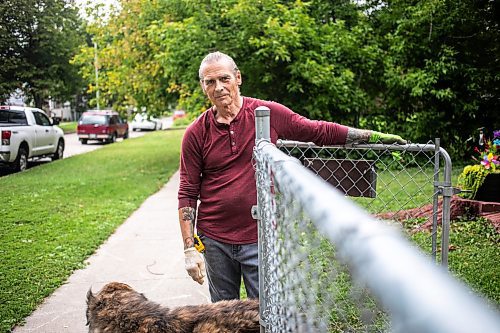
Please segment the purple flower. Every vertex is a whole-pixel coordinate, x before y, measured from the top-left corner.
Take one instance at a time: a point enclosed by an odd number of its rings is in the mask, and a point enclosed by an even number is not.
[[[494,139],[500,139],[500,130],[496,130],[498,131],[493,131],[493,135]]]

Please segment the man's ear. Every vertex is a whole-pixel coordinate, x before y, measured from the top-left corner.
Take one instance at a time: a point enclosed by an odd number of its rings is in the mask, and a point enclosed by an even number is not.
[[[239,70],[236,73],[236,81],[238,86],[241,86],[242,82],[242,78],[241,73]]]
[[[208,95],[207,94],[205,90],[204,85],[202,80],[198,81],[200,82],[200,85],[202,90],[204,94],[204,95]]]

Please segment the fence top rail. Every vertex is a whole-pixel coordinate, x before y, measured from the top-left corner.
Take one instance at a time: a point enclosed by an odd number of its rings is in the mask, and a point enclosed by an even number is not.
[[[489,308],[484,301],[414,248],[399,232],[375,219],[321,179],[301,165],[298,160],[285,154],[269,142],[263,140],[256,143],[255,154],[260,156],[257,160],[263,159],[269,163],[279,191],[293,196],[322,234],[328,238],[336,247],[340,259],[350,267],[358,281],[368,286],[372,293],[388,311],[396,325],[404,323],[404,327],[393,327],[394,331],[455,333],[460,332],[497,332],[500,325],[500,316],[496,311]]]
[[[417,152],[434,152],[438,151],[440,156],[443,158],[445,166],[444,182],[451,187],[451,177],[452,161],[447,151],[438,145],[432,143],[422,144],[414,144],[412,143],[404,145],[394,144],[355,144],[337,145],[319,146],[311,142],[304,142],[288,140],[277,140],[277,147],[287,147],[310,148],[332,148],[367,150],[369,149],[377,151],[383,151],[387,150]]]
[[[424,144],[408,144],[404,145],[394,144],[357,144],[335,145],[319,146],[311,142],[306,142],[287,140],[277,140],[277,146],[307,148],[337,148],[358,149],[362,149],[364,150],[369,149],[381,151],[389,149],[391,150],[406,151],[412,151],[419,152],[423,151],[428,152],[436,152],[436,145],[432,143]]]

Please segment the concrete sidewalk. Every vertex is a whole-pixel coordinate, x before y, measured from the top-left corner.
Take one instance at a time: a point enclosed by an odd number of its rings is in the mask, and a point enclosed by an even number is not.
[[[58,289],[40,305],[38,309],[27,318],[24,326],[15,328],[13,332],[57,333],[62,332],[80,333],[87,332],[85,312],[86,306],[86,294],[90,287],[95,292],[108,282],[115,281],[127,283],[153,301],[168,306],[173,306],[206,303],[210,302],[207,281],[202,287],[190,278],[184,268],[183,246],[178,223],[177,202],[177,192],[179,181],[178,171],[161,190],[147,199],[88,260],[88,266],[84,269],[75,271],[64,285]]]

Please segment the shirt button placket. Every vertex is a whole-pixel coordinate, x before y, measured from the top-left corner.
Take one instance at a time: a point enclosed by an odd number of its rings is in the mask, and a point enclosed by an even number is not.
[[[230,135],[231,149],[233,154],[236,154],[238,150],[236,144],[235,134],[234,131],[232,123],[230,126],[230,130],[229,131]]]

